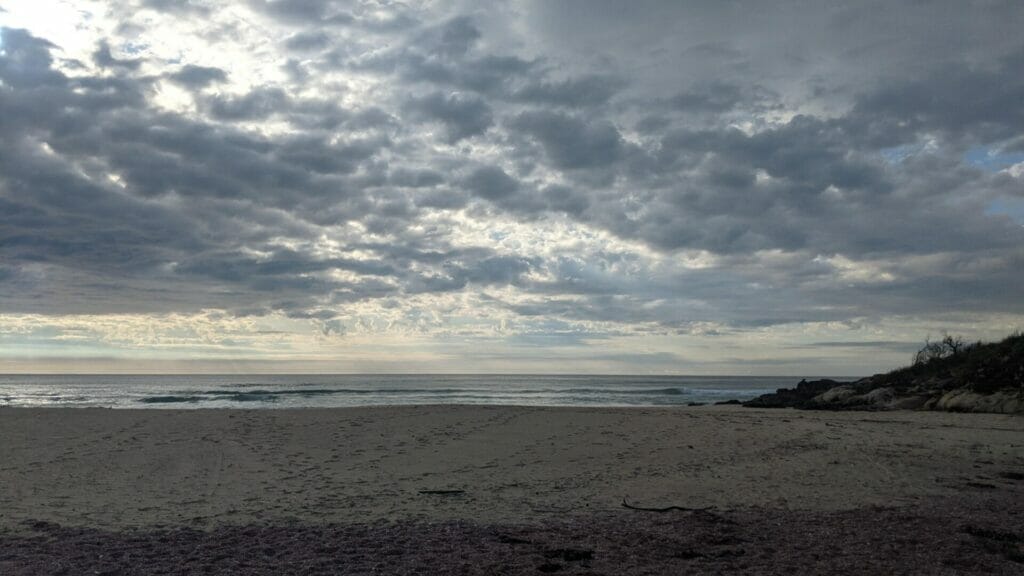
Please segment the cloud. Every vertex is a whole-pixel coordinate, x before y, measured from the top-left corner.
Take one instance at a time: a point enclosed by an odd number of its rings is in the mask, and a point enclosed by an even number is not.
[[[214,67],[207,67],[189,64],[181,67],[179,70],[169,75],[168,78],[177,83],[191,89],[200,89],[205,88],[213,84],[227,81],[227,74],[224,70]]]
[[[290,101],[287,95],[282,89],[272,87],[260,87],[240,97],[230,97],[218,96],[211,99],[209,103],[210,114],[217,119],[226,120],[247,120],[264,119],[270,116],[283,111]]]
[[[467,97],[454,94],[446,96],[438,92],[434,92],[424,97],[411,99],[407,105],[407,109],[415,116],[426,119],[440,122],[444,125],[446,132],[446,142],[453,144],[462,139],[482,134],[493,124],[493,117],[490,106],[483,100],[478,97]]]
[[[620,78],[608,75],[588,74],[584,76],[557,81],[538,81],[524,85],[512,94],[512,99],[538,105],[550,105],[571,108],[584,108],[598,106],[608,103],[611,98],[624,87],[624,82]]]
[[[510,127],[528,136],[541,145],[549,161],[557,168],[569,170],[607,166],[618,161],[623,153],[623,144],[621,136],[615,127],[607,121],[589,123],[577,117],[549,111],[532,111],[521,113],[510,122]]]
[[[1023,193],[1012,163],[995,167],[976,161],[980,154],[1013,155],[1024,141],[1021,27],[1024,11],[1013,2],[916,2],[805,5],[788,1],[762,11],[749,2],[641,2],[627,10],[612,2],[511,2],[483,11],[457,3],[390,4],[317,0],[254,0],[215,12],[199,4],[146,0],[83,20],[83,26],[58,34],[18,9],[3,13],[0,83],[0,306],[5,312],[190,314],[209,309],[244,318],[282,317],[301,322],[318,337],[370,330],[441,335],[489,333],[497,318],[506,320],[504,337],[590,346],[600,333],[642,338],[686,338],[700,331],[726,336],[822,324],[892,326],[895,318],[930,327],[955,311],[1009,327],[1024,311],[1011,287],[1024,283],[1020,253],[1024,230],[1006,211]],[[864,342],[903,342],[920,336],[888,333],[864,338]],[[846,342],[845,336],[806,336],[806,342]]]
[[[322,31],[313,31],[294,34],[285,40],[285,45],[288,49],[300,52],[315,51],[323,49],[330,45],[330,36]]]
[[[103,40],[93,55],[93,60],[99,67],[121,69],[128,71],[134,71],[138,69],[142,63],[141,59],[120,59],[116,58],[112,55],[110,47],[106,40]]]
[[[504,172],[501,168],[494,166],[485,166],[476,169],[466,178],[464,183],[466,187],[479,197],[496,201],[501,200],[515,193],[519,187],[518,182]]]

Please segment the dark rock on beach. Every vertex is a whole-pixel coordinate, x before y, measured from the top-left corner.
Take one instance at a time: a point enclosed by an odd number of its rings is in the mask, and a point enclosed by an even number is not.
[[[813,381],[801,380],[794,389],[779,388],[775,393],[762,395],[743,404],[748,407],[771,408],[807,408],[814,398],[840,385],[837,381],[826,379]]]

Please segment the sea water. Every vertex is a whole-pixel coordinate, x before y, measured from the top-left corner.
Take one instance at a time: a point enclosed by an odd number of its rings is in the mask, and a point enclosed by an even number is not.
[[[276,408],[394,405],[461,404],[544,406],[665,406],[749,399],[782,387],[793,387],[800,377],[699,376],[495,375],[72,375],[0,375],[0,406],[57,406],[125,408]]]

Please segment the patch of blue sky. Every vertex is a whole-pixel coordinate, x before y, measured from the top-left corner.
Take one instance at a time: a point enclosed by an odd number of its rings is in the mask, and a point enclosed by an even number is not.
[[[895,147],[882,149],[880,153],[885,160],[891,164],[898,164],[903,162],[906,158],[919,152],[925,147],[918,142],[913,144],[907,144]]]
[[[1002,198],[992,201],[986,209],[986,213],[992,215],[1005,215],[1010,217],[1023,226],[1024,226],[1024,199],[1020,198]]]
[[[978,146],[970,149],[964,154],[964,160],[970,164],[988,171],[996,172],[1004,169],[1019,163],[1024,162],[1024,153],[1018,152],[1008,153],[1000,152],[997,148],[982,146]]]
[[[144,52],[149,48],[149,44],[145,43],[133,42],[124,42],[121,46],[122,51],[127,54],[136,55],[140,54]]]

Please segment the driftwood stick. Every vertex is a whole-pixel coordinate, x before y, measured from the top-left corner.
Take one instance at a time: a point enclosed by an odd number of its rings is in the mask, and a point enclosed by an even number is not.
[[[628,509],[640,511],[663,513],[675,510],[681,511],[696,512],[708,511],[714,507],[693,508],[673,505],[665,507],[642,507],[629,504],[625,497],[624,499],[623,497],[622,506]]]

